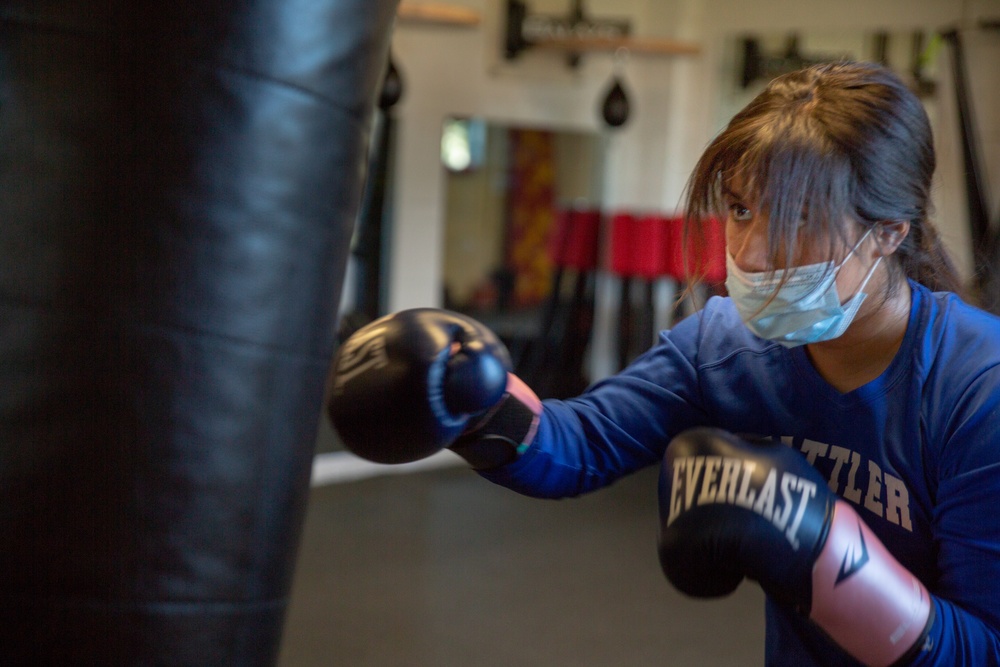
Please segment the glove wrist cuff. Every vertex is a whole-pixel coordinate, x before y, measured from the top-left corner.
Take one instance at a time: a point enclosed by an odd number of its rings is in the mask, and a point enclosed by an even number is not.
[[[515,460],[531,445],[538,427],[542,406],[536,395],[516,376],[509,373],[507,391],[502,400],[464,433],[449,448],[462,457],[476,470],[485,470],[508,464]]]

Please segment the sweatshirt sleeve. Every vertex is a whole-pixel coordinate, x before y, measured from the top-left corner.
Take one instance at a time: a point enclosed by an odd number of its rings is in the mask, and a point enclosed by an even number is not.
[[[686,318],[672,330],[661,333],[659,343],[620,373],[595,384],[579,397],[563,401],[545,400],[537,435],[532,444],[518,460],[501,468],[480,472],[486,479],[526,495],[545,498],[557,498],[574,496],[600,488],[635,470],[659,462],[671,438],[681,431],[706,421],[699,394],[696,360],[701,328],[709,315],[698,314]]]
[[[1000,512],[997,505],[1000,500],[1000,367],[993,367],[978,377],[967,390],[950,420],[951,434],[941,456],[933,529],[938,546],[937,567],[940,577],[930,588],[934,598],[936,617],[926,649],[914,664],[919,666],[1000,665]]]

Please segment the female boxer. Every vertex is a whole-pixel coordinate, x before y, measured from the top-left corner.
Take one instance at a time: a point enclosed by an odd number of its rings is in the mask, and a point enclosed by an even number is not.
[[[572,496],[598,489],[641,467],[662,463],[660,557],[669,580],[693,595],[723,595],[748,575],[767,592],[767,663],[778,665],[1000,665],[1000,421],[1000,319],[969,306],[927,214],[935,160],[929,123],[920,101],[888,70],[872,64],[843,63],[818,66],[780,77],[737,115],[702,155],[689,184],[687,214],[690,226],[714,214],[726,216],[728,297],[710,299],[702,311],[662,333],[656,345],[627,368],[570,400],[541,402],[511,375],[501,344],[479,325],[440,311],[406,311],[377,322],[346,344],[338,362],[331,417],[350,448],[375,460],[402,460],[450,445],[488,480],[538,498]],[[382,428],[386,414],[406,415],[407,432]]]

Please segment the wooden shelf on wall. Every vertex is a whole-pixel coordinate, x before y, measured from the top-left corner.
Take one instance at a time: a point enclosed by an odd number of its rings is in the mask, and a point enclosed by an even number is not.
[[[536,41],[532,43],[531,48],[570,53],[612,52],[625,48],[630,54],[660,56],[696,55],[701,52],[700,46],[693,43],[666,39],[625,37],[626,38],[554,38]]]
[[[405,23],[433,25],[463,26],[470,27],[478,25],[482,19],[478,11],[464,7],[442,3],[428,2],[408,2],[404,1],[398,6],[397,13],[398,20]]]

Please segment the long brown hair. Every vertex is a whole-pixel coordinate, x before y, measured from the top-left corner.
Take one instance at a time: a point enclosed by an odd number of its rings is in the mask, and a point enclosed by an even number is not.
[[[891,70],[873,63],[840,62],[818,65],[776,78],[711,142],[696,166],[687,187],[686,223],[696,237],[698,222],[724,214],[723,188],[736,181],[753,196],[755,208],[769,219],[769,251],[772,262],[781,255],[792,257],[799,231],[829,239],[831,257],[837,245],[847,241],[844,219],[854,219],[866,229],[887,221],[909,221],[909,234],[887,261],[896,286],[904,275],[933,289],[964,293],[963,285],[933,225],[929,220],[930,190],[935,161],[931,128],[922,103]]]

